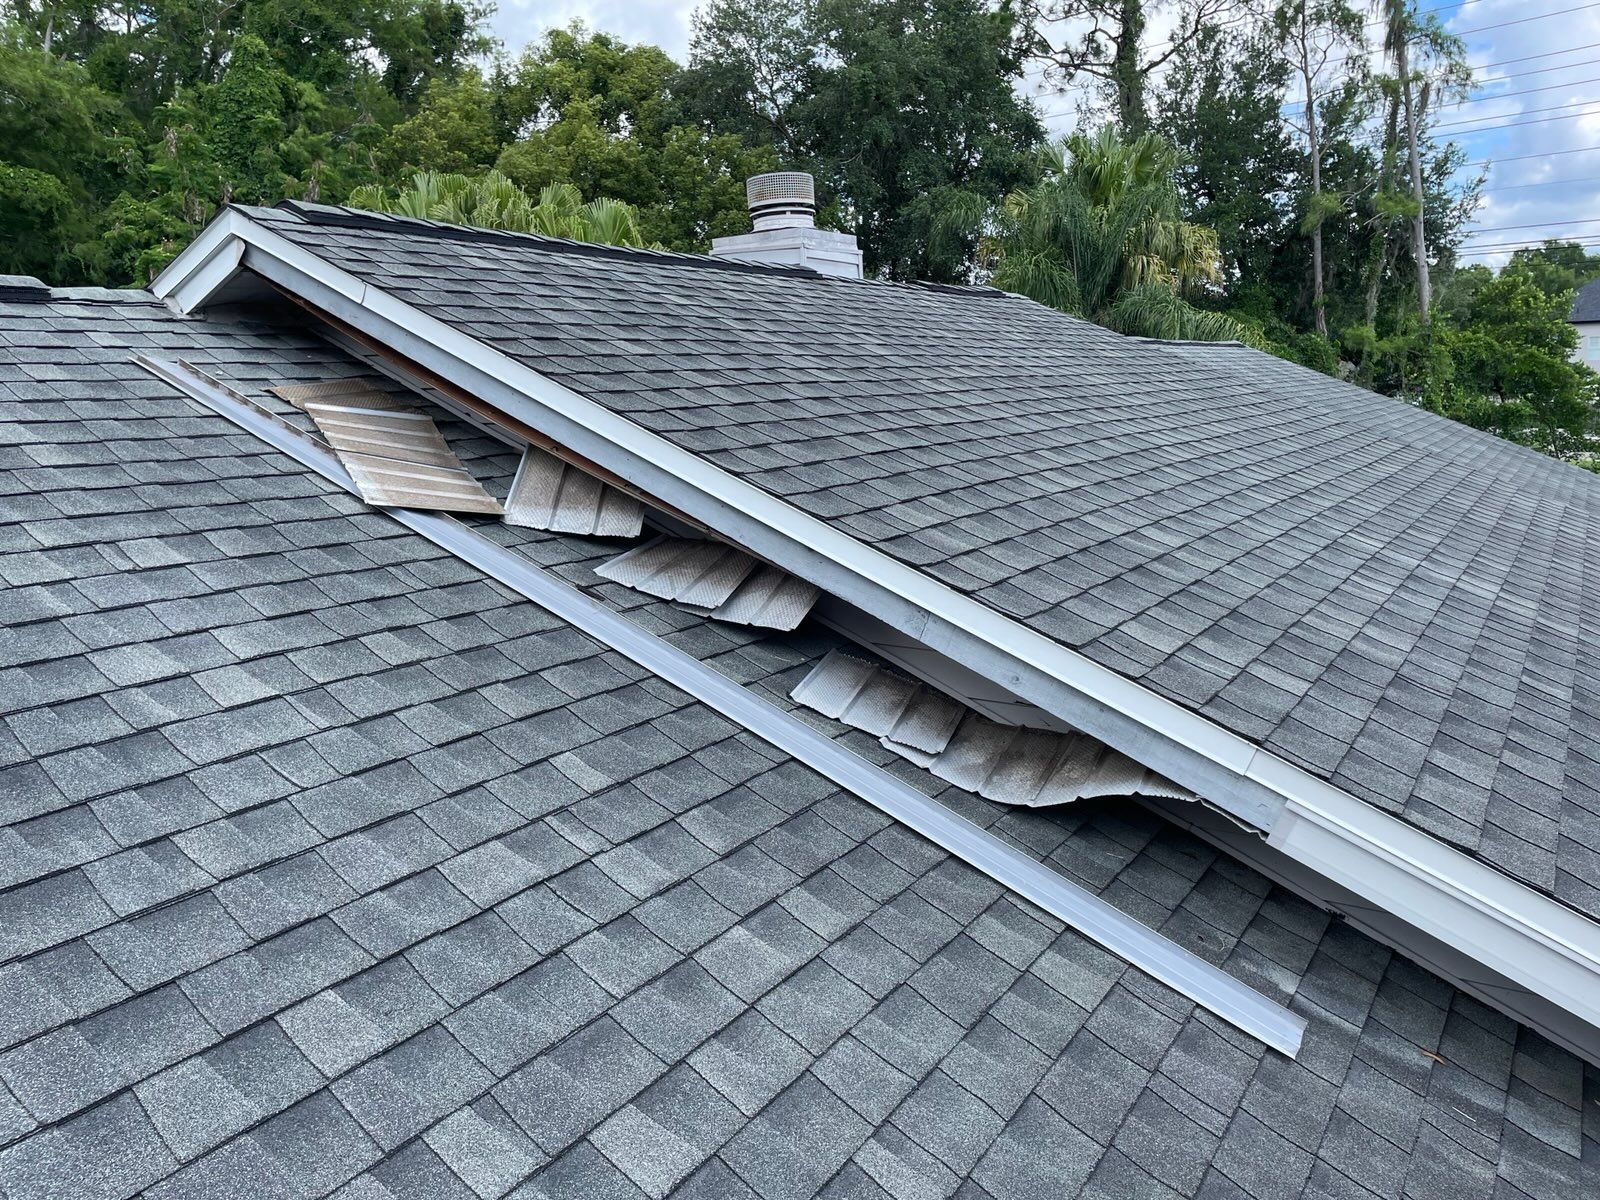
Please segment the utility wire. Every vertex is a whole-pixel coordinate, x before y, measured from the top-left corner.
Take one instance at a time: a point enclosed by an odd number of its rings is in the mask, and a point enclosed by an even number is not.
[[[1495,101],[1570,87],[1577,87],[1600,81],[1596,78],[1568,81],[1515,91],[1476,96],[1452,102],[1443,107],[1454,108],[1468,104]],[[1298,100],[1280,107],[1280,111],[1288,115],[1304,110],[1306,101]],[[1567,65],[1572,67],[1589,66],[1600,63],[1600,59],[1592,59]],[[1543,71],[1527,72],[1528,75],[1543,75]],[[1489,83],[1497,83],[1501,80],[1494,80]]]
[[[1530,120],[1508,121],[1466,129],[1454,129],[1449,132],[1446,140],[1452,140],[1505,129],[1550,123],[1600,115],[1600,110],[1591,110],[1584,112],[1572,113],[1556,116],[1536,117]],[[1447,130],[1451,127],[1437,127],[1441,130]],[[1587,101],[1586,103],[1597,103],[1597,101]]]
[[[1600,149],[1600,147],[1591,146],[1589,147],[1577,147],[1564,150],[1550,151],[1541,153],[1507,157],[1498,157],[1475,161],[1462,164],[1463,168],[1482,166],[1512,162],[1561,156],[1580,153],[1590,153]]]
[[[1435,132],[1444,129],[1452,128],[1457,125],[1474,123],[1487,120],[1498,120],[1502,118],[1517,118],[1552,112],[1559,112],[1600,102],[1600,98],[1568,102],[1564,104],[1542,108],[1520,110],[1516,112],[1481,118],[1464,118],[1458,121],[1446,122],[1431,128]]]
[[[1574,224],[1600,224],[1600,218],[1579,218],[1556,221],[1549,221],[1491,227],[1482,227],[1467,231],[1465,236],[1469,238],[1488,233],[1547,228],[1554,226],[1563,227]],[[1592,236],[1600,236],[1599,232]],[[1582,236],[1591,236],[1589,233]]]
[[[1600,3],[1589,3],[1559,10],[1536,14],[1525,17],[1474,28],[1447,31],[1458,37],[1484,32],[1544,19],[1588,10],[1600,7]]]
[[[1600,176],[1541,181],[1517,185],[1505,185],[1484,189],[1480,194],[1485,195],[1514,190],[1523,190],[1556,186],[1569,186],[1587,184],[1600,184]]]

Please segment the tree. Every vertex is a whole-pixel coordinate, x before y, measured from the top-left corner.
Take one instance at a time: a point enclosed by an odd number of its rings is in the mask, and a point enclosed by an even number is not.
[[[810,170],[833,203],[833,219],[857,232],[869,272],[894,278],[955,280],[965,276],[975,244],[973,216],[1030,175],[1031,149],[1043,135],[1036,114],[1015,95],[1024,53],[1022,34],[1006,6],[993,10],[982,0],[819,0],[793,11],[781,0],[713,0],[697,23],[690,66],[678,90],[687,113],[707,130],[744,136],[766,128],[776,132],[778,153],[788,166]]]
[[[379,155],[391,177],[413,170],[452,173],[482,171],[494,162],[501,145],[496,119],[494,99],[478,71],[466,70],[453,78],[435,77],[425,86],[418,112],[389,131]]]
[[[490,171],[478,177],[427,172],[418,174],[409,186],[394,193],[375,186],[360,187],[349,197],[352,206],[457,224],[616,245],[635,246],[643,245],[637,218],[631,206],[615,199],[601,198],[585,202],[575,186],[563,183],[547,185],[536,201],[501,173]]]
[[[1262,29],[1230,30],[1210,26],[1174,58],[1157,99],[1155,127],[1183,156],[1175,177],[1185,218],[1216,230],[1222,259],[1222,281],[1230,307],[1249,309],[1260,319],[1281,310],[1274,285],[1275,263],[1282,249],[1296,237],[1296,222],[1289,189],[1303,161],[1283,117],[1288,66],[1270,32]]]
[[[1513,250],[1508,266],[1520,268],[1535,285],[1549,297],[1574,291],[1600,276],[1600,257],[1589,253],[1580,243],[1550,239],[1536,247]]]
[[[1125,133],[1136,136],[1148,127],[1146,96],[1150,79],[1201,37],[1219,28],[1219,18],[1233,7],[1234,0],[1186,0],[1169,6],[1160,0],[1023,0],[1020,17],[1029,34],[1029,57],[1046,65],[1046,78],[1063,89],[1085,75],[1099,82],[1109,97],[1116,122]],[[1152,14],[1172,8],[1177,9],[1172,35],[1146,53],[1142,42]]]
[[[746,177],[776,168],[777,158],[766,146],[751,146],[734,133],[714,133],[687,123],[670,89],[679,68],[655,46],[634,46],[577,25],[549,31],[537,46],[528,50],[505,82],[501,118],[517,138],[499,153],[496,168],[532,194],[555,181],[574,184],[585,197],[606,196],[626,201],[636,209],[645,237],[675,249],[705,251],[712,237],[746,230],[748,223],[743,187]]]
[[[1008,195],[985,247],[995,285],[1125,333],[1168,338],[1223,340],[1245,337],[1242,327],[1221,314],[1201,310],[1185,301],[1181,293],[1220,279],[1220,261],[1215,232],[1179,219],[1175,175],[1182,160],[1176,151],[1157,134],[1147,133],[1129,142],[1110,124],[1092,138],[1079,134],[1041,150],[1041,182]]]
[[[1342,203],[1337,194],[1323,190],[1323,149],[1319,124],[1319,107],[1325,102],[1324,73],[1337,49],[1344,49],[1354,57],[1363,43],[1362,17],[1343,0],[1282,0],[1274,14],[1273,22],[1300,82],[1302,96],[1298,124],[1305,137],[1309,170],[1309,190],[1305,198],[1302,229],[1310,235],[1313,326],[1319,336],[1327,337],[1323,228],[1328,217],[1340,211]]]
[[[1454,385],[1444,411],[1559,456],[1591,451],[1597,401],[1600,397],[1600,376],[1571,358],[1577,345],[1577,332],[1567,319],[1572,293],[1547,294],[1524,266],[1512,262],[1491,280],[1480,282],[1458,330],[1449,332],[1455,364]]]

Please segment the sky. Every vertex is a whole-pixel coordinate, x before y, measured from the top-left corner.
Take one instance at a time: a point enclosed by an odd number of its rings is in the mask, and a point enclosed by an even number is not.
[[[1600,3],[1565,0],[1419,0],[1424,10],[1437,8],[1445,27],[1462,36],[1476,81],[1467,100],[1440,111],[1441,132],[1461,142],[1473,164],[1462,177],[1487,170],[1482,202],[1463,247],[1463,261],[1500,265],[1514,244],[1534,243],[1549,236],[1570,236],[1591,242],[1600,253]],[[629,41],[656,43],[681,62],[687,51],[695,0],[500,0],[493,30],[512,53],[546,29],[576,19]],[[1072,96],[1049,95],[1035,76],[1023,81],[1023,90],[1037,95],[1052,132],[1070,132],[1081,109]],[[1158,14],[1148,37],[1152,45],[1165,39],[1171,23]]]

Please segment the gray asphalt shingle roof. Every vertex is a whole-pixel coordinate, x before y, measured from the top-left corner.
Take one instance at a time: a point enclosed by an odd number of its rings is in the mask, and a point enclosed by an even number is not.
[[[1568,319],[1572,322],[1591,322],[1600,321],[1600,280],[1594,280],[1577,289]]]
[[[292,330],[176,318],[157,305],[129,302],[0,305],[0,838],[0,1183],[9,1199],[64,1196],[657,1197],[1096,1196],[1577,1196],[1600,1155],[1600,1073],[1186,835],[1136,811],[1087,806],[1048,816],[956,799],[1059,869],[1289,1004],[1311,1021],[1298,1061],[1271,1053],[691,700],[190,402],[130,363],[133,349],[200,361],[242,390],[354,371],[330,349]],[[592,578],[599,543],[485,526],[777,698],[827,640],[718,626]],[[455,426],[451,443],[499,495],[515,457]]]
[[[1600,576],[1600,479],[1493,437],[1243,348],[1202,348],[1138,342],[1002,293],[805,277],[643,252],[583,252],[559,243],[348,215],[313,224],[293,210],[247,210],[292,242],[815,515],[1591,915],[1600,915]]]

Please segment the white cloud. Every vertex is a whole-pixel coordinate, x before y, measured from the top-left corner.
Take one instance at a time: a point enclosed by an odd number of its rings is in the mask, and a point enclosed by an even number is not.
[[[511,54],[517,55],[525,44],[537,40],[547,28],[563,26],[579,18],[588,26],[630,42],[656,44],[681,63],[687,52],[694,0],[557,0],[553,3],[530,0],[502,0],[490,26]]]

